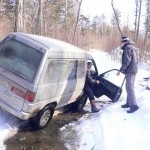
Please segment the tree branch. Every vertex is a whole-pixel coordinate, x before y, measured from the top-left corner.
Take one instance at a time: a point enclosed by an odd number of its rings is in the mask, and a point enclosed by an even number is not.
[[[113,10],[116,20],[120,34],[121,34],[122,37],[123,35],[120,28],[119,21],[118,22],[116,11],[113,4],[113,0],[111,2],[111,3]]]

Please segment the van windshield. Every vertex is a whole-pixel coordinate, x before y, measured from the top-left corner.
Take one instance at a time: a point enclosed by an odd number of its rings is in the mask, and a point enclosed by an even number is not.
[[[2,44],[1,42],[0,49],[0,66],[1,66],[6,69],[29,81],[30,82],[32,82],[35,76],[42,58],[43,54],[43,53],[34,49],[33,48],[18,41],[13,39],[6,39]]]

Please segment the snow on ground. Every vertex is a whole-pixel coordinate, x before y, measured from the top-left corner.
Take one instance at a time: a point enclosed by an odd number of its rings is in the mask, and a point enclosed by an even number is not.
[[[16,129],[9,127],[7,128],[3,129],[5,128],[1,129],[0,130],[0,150],[6,150],[6,146],[4,145],[4,141],[13,136],[17,133],[17,129]]]
[[[123,92],[119,101],[110,105],[106,108],[102,108],[100,112],[96,113],[86,114],[76,122],[70,124],[60,129],[62,133],[63,140],[67,149],[70,150],[142,150],[149,150],[150,146],[150,137],[149,139],[150,131],[150,91],[146,89],[146,83],[142,79],[149,76],[149,71],[140,69],[136,77],[135,90],[138,106],[141,108],[132,114],[128,114],[126,109],[121,108],[120,106],[125,103],[126,97],[126,92],[123,88]],[[115,68],[119,68],[120,64],[114,64],[110,60],[110,56],[105,53],[100,53],[94,52],[95,59],[99,61],[98,68],[103,72],[107,70]],[[72,132],[76,132],[76,138],[69,138]],[[90,110],[89,102],[85,107],[86,110]],[[97,106],[99,101],[103,100],[106,98],[101,98],[97,100]],[[71,129],[68,130],[69,126]]]
[[[124,89],[120,99],[118,102],[108,105],[108,107],[103,107],[99,101],[102,101],[106,103],[105,106],[110,103],[108,97],[101,97],[100,99],[96,99],[98,107],[101,107],[101,111],[97,113],[92,113],[86,114],[76,122],[73,122],[61,128],[60,131],[62,135],[62,138],[65,143],[66,148],[69,150],[149,150],[150,146],[150,137],[149,139],[150,131],[150,91],[145,89],[147,83],[142,80],[145,77],[149,77],[150,74],[148,70],[140,69],[136,79],[135,87],[135,91],[137,99],[137,102],[140,108],[135,113],[131,114],[127,114],[125,109],[122,109],[120,106],[125,103],[126,93]],[[103,52],[99,52],[93,51],[93,55],[98,65],[99,74],[111,69],[120,67],[120,64],[112,62],[109,54]],[[14,135],[18,131],[10,127],[5,128],[7,124],[1,129],[0,127],[0,150],[6,150],[4,143],[4,141]],[[85,109],[90,111],[90,105],[88,102]],[[1,119],[0,122],[1,124]]]
[[[17,120],[19,119],[15,119],[15,116],[13,119],[13,116],[10,120],[10,116],[9,113],[5,112],[0,110],[0,117],[1,115],[0,120],[0,150],[6,150],[6,146],[4,144],[5,140],[9,139],[10,138],[16,134],[18,129],[17,128],[18,121]],[[10,121],[11,123],[13,126],[10,126]]]

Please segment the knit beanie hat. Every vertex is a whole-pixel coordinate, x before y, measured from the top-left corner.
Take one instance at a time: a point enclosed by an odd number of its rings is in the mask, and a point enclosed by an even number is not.
[[[123,36],[121,40],[121,44],[123,42],[126,42],[130,40],[127,36]]]

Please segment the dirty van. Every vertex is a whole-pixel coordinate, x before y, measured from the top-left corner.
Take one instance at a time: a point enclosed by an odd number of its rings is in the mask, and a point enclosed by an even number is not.
[[[46,127],[50,121],[52,117],[55,110],[67,106],[72,106],[72,109],[78,110],[83,108],[86,102],[87,97],[83,90],[86,75],[87,61],[92,61],[93,65],[93,68],[95,72],[94,77],[100,80],[100,84],[93,86],[94,94],[97,98],[105,95],[110,98],[115,103],[119,98],[121,94],[124,80],[124,76],[121,77],[120,83],[114,81],[114,77],[118,70],[114,69],[106,72],[98,76],[98,72],[96,64],[92,56],[84,50],[65,42],[59,40],[46,37],[23,33],[15,32],[10,34],[0,42],[0,108],[8,112],[18,118],[22,120],[27,120],[32,128],[37,129],[41,129]]]

